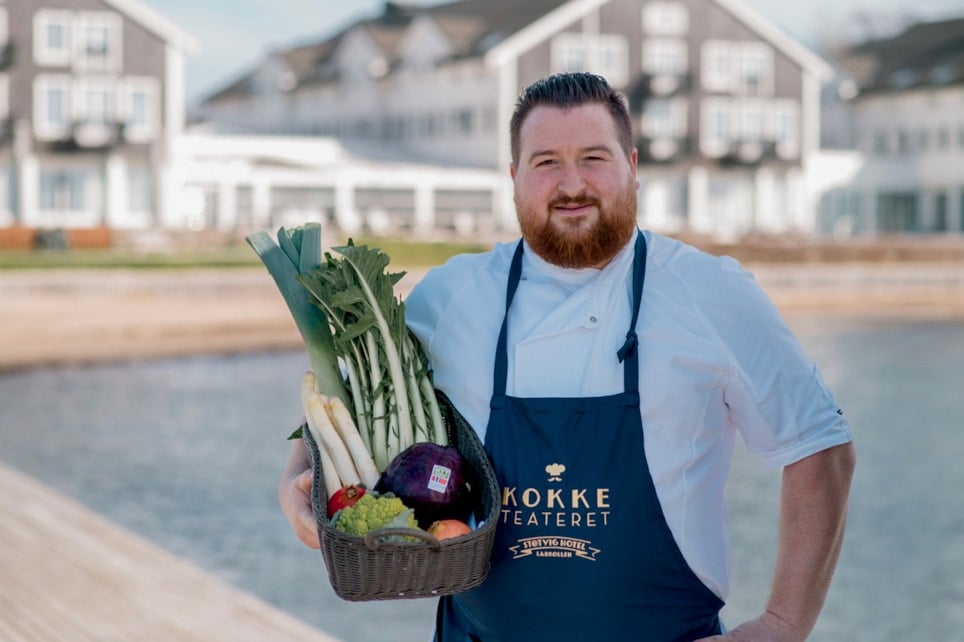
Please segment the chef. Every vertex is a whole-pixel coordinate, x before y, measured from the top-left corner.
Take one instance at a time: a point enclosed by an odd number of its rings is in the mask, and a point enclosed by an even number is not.
[[[426,275],[406,300],[406,320],[430,357],[435,384],[479,433],[496,470],[502,502],[489,576],[480,588],[440,599],[436,628],[437,642],[499,642],[635,640],[659,642],[725,639],[783,641],[806,639],[822,608],[841,546],[854,459],[850,429],[817,370],[763,292],[738,264],[636,227],[637,158],[626,101],[601,77],[584,73],[554,74],[529,86],[517,102],[510,129],[515,206],[523,238],[481,254],[458,256]],[[726,630],[719,618],[730,584],[724,486],[737,435],[767,464],[783,469],[779,547],[772,589],[759,617]],[[298,443],[281,483],[282,506],[303,542],[318,546],[306,493],[304,456]]]

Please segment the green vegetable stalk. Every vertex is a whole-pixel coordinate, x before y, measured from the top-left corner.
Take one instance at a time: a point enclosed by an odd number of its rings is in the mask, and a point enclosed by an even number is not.
[[[417,441],[430,441],[443,445],[447,444],[447,435],[429,375],[427,360],[418,343],[405,325],[403,303],[394,295],[394,287],[405,274],[387,272],[390,258],[382,251],[349,243],[321,256],[321,225],[310,223],[291,231],[279,230],[277,245],[263,232],[250,235],[247,240],[261,257],[285,298],[305,341],[319,390],[329,396],[338,396],[351,411],[359,431],[380,472],[404,449]]]
[[[328,320],[321,309],[311,303],[309,294],[298,281],[299,276],[319,267],[322,257],[320,223],[307,223],[303,227],[290,231],[280,228],[277,243],[265,232],[256,232],[246,237],[246,241],[259,256],[278,287],[304,341],[311,368],[315,375],[320,389],[328,396],[338,396],[350,409],[353,404],[344,385]]]

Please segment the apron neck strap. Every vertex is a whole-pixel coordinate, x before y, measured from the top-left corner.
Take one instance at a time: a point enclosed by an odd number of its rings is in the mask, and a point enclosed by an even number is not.
[[[620,362],[624,364],[624,388],[626,392],[638,392],[639,386],[639,341],[636,331],[641,305],[642,294],[645,277],[647,254],[647,247],[645,236],[642,231],[638,231],[635,246],[632,282],[632,315],[630,324],[624,344],[617,352],[617,356]]]
[[[626,340],[617,353],[618,359],[624,366],[624,387],[626,392],[638,392],[639,369],[638,364],[638,338],[636,332],[636,327],[639,316],[646,264],[647,248],[644,234],[638,230],[635,247],[632,282],[632,317]],[[508,359],[507,352],[507,335],[508,313],[521,279],[523,251],[523,242],[520,238],[511,262],[506,289],[505,312],[497,344],[493,382],[493,395],[504,396],[506,391]]]
[[[506,291],[505,311],[497,345],[494,372],[494,383],[493,394],[501,396],[505,395],[507,383],[507,332],[508,312],[521,278],[523,249],[523,242],[520,238],[513,256],[510,267]]]

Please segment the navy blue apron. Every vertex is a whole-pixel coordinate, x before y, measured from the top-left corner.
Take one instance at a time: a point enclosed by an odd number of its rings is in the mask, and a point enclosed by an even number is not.
[[[637,323],[645,274],[646,246],[644,235],[638,232],[634,258],[632,319],[625,344],[613,355],[624,367],[624,393],[588,398],[519,398],[506,395],[508,311],[520,280],[523,250],[521,240],[511,263],[506,296],[506,312],[498,342],[490,417],[484,442],[502,488],[502,510],[496,534],[490,574],[482,587],[440,600],[437,621],[438,642],[502,642],[628,640],[655,642],[689,641],[720,632],[718,613],[724,603],[697,578],[685,561],[665,521],[646,461],[640,412]]]

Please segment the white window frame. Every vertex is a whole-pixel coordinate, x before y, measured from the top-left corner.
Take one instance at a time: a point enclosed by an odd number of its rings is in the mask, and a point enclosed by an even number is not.
[[[113,79],[108,77],[84,77],[76,80],[73,89],[73,117],[76,122],[85,123],[95,126],[104,125],[109,125],[118,121],[117,113],[118,109],[117,82]],[[91,99],[92,94],[99,94],[102,99],[101,105],[92,104]]]
[[[767,111],[764,102],[761,100],[748,99],[741,102],[739,112],[740,124],[738,132],[738,136],[741,141],[750,142],[762,142],[768,138],[768,130],[766,116]]]
[[[624,87],[629,81],[629,55],[628,41],[624,36],[616,34],[602,34],[594,37],[593,55],[590,61],[593,66],[590,70],[600,74],[607,79],[613,87]]]
[[[37,177],[37,203],[39,212],[49,224],[61,225],[82,224],[97,210],[99,203],[99,195],[96,190],[99,183],[96,173],[90,169],[77,166],[65,166],[61,167],[41,167]],[[44,183],[48,175],[56,181],[53,185],[56,191],[45,196]],[[58,177],[65,180],[57,181]]]
[[[119,71],[122,66],[122,20],[119,14],[105,11],[84,11],[78,13],[75,20],[74,41],[75,45],[74,54],[74,68],[83,71]],[[92,55],[89,49],[89,31],[93,28],[103,29],[106,36],[106,49],[103,55],[98,54]]]
[[[625,86],[629,79],[628,41],[623,35],[614,34],[559,33],[551,40],[551,64],[554,72],[587,71],[601,75],[615,87]],[[573,60],[581,59],[582,64],[574,64]]]
[[[798,157],[801,151],[801,109],[800,104],[792,100],[776,100],[771,103],[769,129],[776,146],[777,153],[781,158],[790,159]]]
[[[160,84],[156,78],[148,77],[127,77],[124,82],[123,87],[119,93],[120,97],[118,115],[118,119],[124,123],[124,139],[133,142],[146,142],[156,139],[160,130]],[[140,123],[133,122],[134,112],[134,96],[139,93],[145,96],[146,122]]]
[[[722,157],[729,151],[736,134],[736,118],[738,111],[734,109],[733,101],[725,98],[707,98],[702,101],[700,117],[700,150],[706,156],[714,158]],[[718,122],[724,122],[726,126],[726,132],[720,132],[717,126]]]
[[[678,140],[687,137],[687,122],[688,102],[686,98],[680,97],[672,98],[653,98],[646,101],[640,124],[641,133],[652,140]]]
[[[644,72],[653,75],[682,75],[688,72],[689,68],[688,51],[688,42],[682,39],[660,38],[648,38],[642,42],[642,68]]]
[[[554,72],[560,72],[581,71],[586,69],[588,65],[587,45],[586,40],[582,34],[562,33],[553,38],[551,42],[551,63]]]
[[[769,96],[773,94],[774,74],[774,57],[772,48],[762,42],[747,42],[738,44],[737,73],[738,79],[736,83],[740,92],[747,95],[762,96]],[[755,70],[759,81],[754,90],[750,82],[751,74]]]
[[[70,65],[72,58],[73,34],[73,15],[70,11],[51,9],[40,9],[34,14],[33,25],[33,39],[34,43],[33,48],[34,62],[39,66],[46,66],[65,67]],[[59,48],[50,48],[47,36],[47,27],[52,24],[57,24],[62,27],[64,40],[63,46]]]
[[[133,164],[128,166],[126,174],[127,188],[127,208],[133,214],[141,215],[150,214],[153,210],[153,204],[154,194],[156,190],[154,174],[150,165],[139,165]],[[139,189],[143,189],[146,193],[139,193]]]
[[[644,33],[656,35],[673,36],[683,36],[689,32],[689,11],[685,4],[678,2],[659,0],[646,3],[642,10],[642,26]]]
[[[33,98],[34,104],[33,123],[35,136],[41,140],[54,140],[64,138],[70,131],[73,119],[72,96],[72,81],[69,75],[39,74],[34,78],[34,91]],[[63,122],[52,122],[48,110],[48,94],[51,89],[57,89],[63,92],[63,102],[62,106]]]
[[[701,51],[701,82],[704,89],[711,92],[728,92],[733,89],[734,71],[734,43],[717,40],[707,40],[703,45]]]

